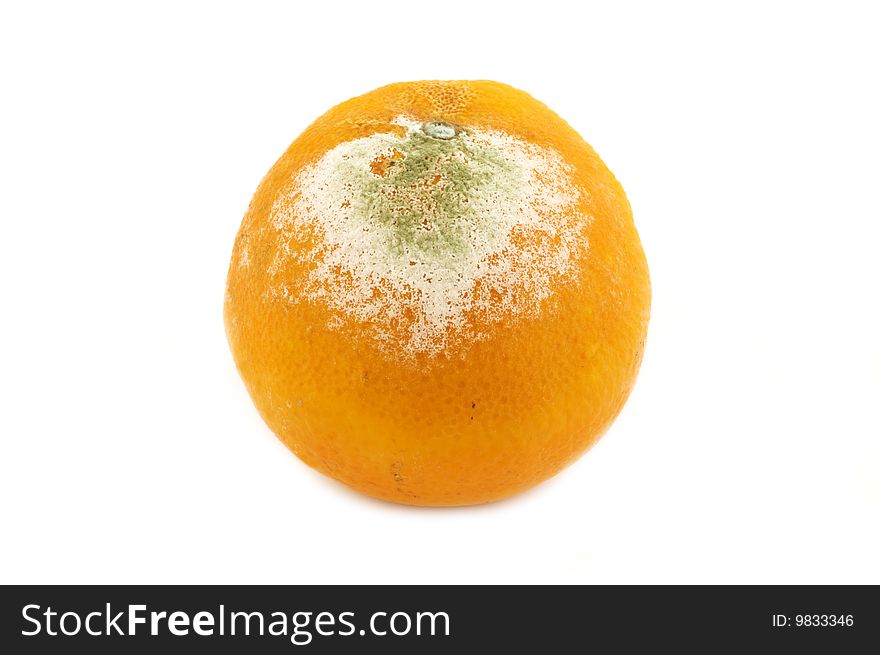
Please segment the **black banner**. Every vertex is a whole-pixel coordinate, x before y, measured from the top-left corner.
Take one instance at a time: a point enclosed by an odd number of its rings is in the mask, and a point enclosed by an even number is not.
[[[720,646],[791,651],[807,646],[840,653],[880,643],[880,604],[875,587],[805,586],[777,587],[685,587],[520,586],[500,587],[416,586],[356,587],[207,586],[191,587],[141,586],[15,586],[2,588],[2,653],[96,653],[303,652],[326,653],[365,652],[403,653],[498,652],[586,652],[599,647],[629,652],[649,646],[688,652],[713,652]]]

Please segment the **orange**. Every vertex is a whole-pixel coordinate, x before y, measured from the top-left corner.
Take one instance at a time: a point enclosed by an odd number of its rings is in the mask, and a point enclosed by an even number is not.
[[[650,285],[646,262],[623,188],[587,143],[562,118],[524,92],[492,81],[430,81],[392,84],[337,105],[313,123],[291,145],[260,184],[240,227],[229,270],[225,306],[226,329],[237,367],[260,414],[281,440],[308,465],[363,493],[393,502],[430,506],[466,505],[493,501],[520,492],[552,476],[592,446],[619,413],[632,387],[641,361],[649,315]]]

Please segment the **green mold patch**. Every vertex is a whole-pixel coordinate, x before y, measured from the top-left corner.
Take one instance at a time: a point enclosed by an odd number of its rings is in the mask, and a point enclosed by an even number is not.
[[[335,174],[341,184],[357,190],[352,201],[352,220],[377,226],[387,234],[386,254],[397,259],[453,267],[456,260],[466,257],[471,250],[469,235],[475,230],[487,235],[493,230],[493,216],[486,212],[479,201],[490,191],[513,198],[523,186],[523,173],[488,145],[476,143],[461,131],[446,138],[431,137],[425,130],[414,130],[389,153],[381,153],[367,168],[357,159],[343,159]]]

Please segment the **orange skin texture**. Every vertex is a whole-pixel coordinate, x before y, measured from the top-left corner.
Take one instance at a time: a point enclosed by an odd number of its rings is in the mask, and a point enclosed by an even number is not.
[[[455,506],[491,502],[521,492],[556,474],[594,444],[620,412],[634,384],[644,348],[651,298],[648,268],[624,190],[590,146],[558,115],[523,91],[492,81],[432,81],[392,84],[337,105],[317,120],[298,137],[260,183],[237,236],[227,283],[225,323],[235,363],[260,414],[279,438],[308,465],[365,494],[389,501],[420,506]],[[278,245],[268,217],[278,194],[297,172],[338,144],[375,133],[400,130],[389,122],[401,113],[422,121],[439,120],[479,129],[500,130],[525,141],[555,150],[572,169],[572,181],[584,190],[580,209],[594,217],[587,230],[589,253],[543,305],[539,315],[481,326],[481,315],[472,311],[466,319],[492,335],[471,343],[451,342],[456,351],[438,357],[394,358],[362,336],[363,328],[354,321],[330,330],[330,309],[317,302],[281,303],[265,298]],[[292,279],[304,275],[303,264],[288,260],[282,274]],[[246,243],[250,266],[237,266]]]

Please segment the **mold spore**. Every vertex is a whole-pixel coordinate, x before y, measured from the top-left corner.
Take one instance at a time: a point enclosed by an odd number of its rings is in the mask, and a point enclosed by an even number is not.
[[[391,122],[406,129],[404,134],[379,133],[340,144],[300,171],[275,201],[269,218],[278,235],[278,255],[269,272],[275,285],[270,296],[285,302],[322,302],[332,311],[331,328],[354,321],[389,354],[408,357],[420,353],[433,357],[448,350],[454,340],[481,340],[494,323],[536,313],[577,259],[588,254],[585,230],[591,218],[579,212],[583,192],[571,182],[569,169],[558,154],[499,131],[465,128],[442,121],[419,122],[402,115]],[[306,279],[285,279],[285,258],[294,258],[308,266]]]

